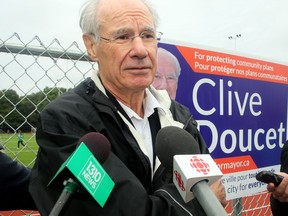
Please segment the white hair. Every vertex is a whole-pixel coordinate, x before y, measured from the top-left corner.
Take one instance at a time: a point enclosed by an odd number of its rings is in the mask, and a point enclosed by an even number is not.
[[[165,49],[161,47],[158,47],[158,52],[157,52],[159,56],[159,53],[162,53],[168,55],[175,64],[176,66],[176,72],[175,70],[177,78],[180,76],[181,70],[180,64],[178,60],[175,55],[172,54],[172,53]]]
[[[99,32],[100,24],[98,18],[98,10],[100,3],[103,3],[102,0],[89,0],[85,2],[81,8],[80,22],[79,24],[83,34],[87,34],[94,35],[96,40],[100,39],[99,38]],[[154,8],[152,6],[147,0],[141,0],[141,2],[143,2],[150,12],[152,16],[154,26],[155,26],[156,29],[158,27],[158,23],[159,17],[158,19],[158,14]]]

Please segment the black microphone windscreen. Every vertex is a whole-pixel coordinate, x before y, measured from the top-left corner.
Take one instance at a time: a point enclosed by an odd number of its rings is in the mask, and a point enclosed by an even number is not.
[[[168,126],[159,130],[156,137],[156,142],[155,147],[156,153],[159,159],[163,165],[168,171],[172,173],[173,171],[173,156],[176,155],[195,154],[199,154],[200,152],[199,146],[197,142],[192,135],[185,130],[181,128],[173,126]]]
[[[82,141],[88,148],[94,156],[99,162],[100,164],[104,163],[110,153],[111,147],[109,140],[102,134],[97,132],[91,132],[84,135],[84,136],[79,139],[79,141],[78,145],[80,145]]]

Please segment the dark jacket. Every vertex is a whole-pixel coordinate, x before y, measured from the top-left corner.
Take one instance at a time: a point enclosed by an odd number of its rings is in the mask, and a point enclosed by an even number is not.
[[[31,169],[26,167],[21,164],[17,163],[17,161],[13,161],[9,156],[4,153],[0,151],[0,210],[15,210],[19,209],[34,210],[37,208],[36,207],[31,196],[28,191],[28,187],[31,174]]]
[[[288,214],[288,203],[286,202],[281,202],[276,199],[275,200],[271,194],[270,199],[271,209],[274,216],[287,216]],[[286,141],[282,149],[281,156],[281,164],[280,171],[283,172],[288,173],[288,141]]]
[[[36,136],[39,149],[30,185],[30,191],[42,216],[48,215],[57,199],[62,188],[54,189],[46,186],[61,165],[75,149],[77,142],[81,137],[89,132],[95,131],[101,133],[107,137],[111,144],[111,153],[103,166],[115,183],[115,186],[103,209],[89,196],[80,193],[75,195],[67,207],[64,215],[71,216],[75,215],[112,216],[122,215],[129,216],[165,216],[181,216],[190,215],[187,210],[194,215],[205,215],[202,208],[195,199],[189,203],[184,203],[177,190],[171,181],[171,177],[162,166],[159,167],[154,177],[153,183],[151,183],[151,171],[149,159],[146,156],[140,149],[134,137],[123,120],[117,112],[117,106],[111,102],[111,97],[110,99],[100,91],[92,80],[88,78],[72,91],[61,96],[46,107],[41,114]],[[174,119],[185,124],[186,130],[190,132],[198,142],[202,153],[208,153],[207,147],[197,129],[195,121],[187,108],[172,100],[170,108],[173,115]]]

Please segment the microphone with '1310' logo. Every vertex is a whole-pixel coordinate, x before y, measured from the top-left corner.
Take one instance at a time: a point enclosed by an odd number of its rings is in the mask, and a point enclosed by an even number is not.
[[[110,150],[110,144],[108,140],[103,134],[92,132],[85,135],[79,140],[79,144],[76,149],[62,165],[57,172],[48,185],[52,188],[60,188],[59,184],[64,183],[65,186],[61,194],[53,208],[49,216],[56,216],[61,213],[73,194],[84,188],[98,203],[102,207],[104,206],[115,184],[113,181],[101,165],[108,157]]]

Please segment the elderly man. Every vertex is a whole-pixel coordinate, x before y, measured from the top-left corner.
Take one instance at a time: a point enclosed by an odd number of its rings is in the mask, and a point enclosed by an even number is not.
[[[84,135],[90,132],[99,132],[108,138],[111,145],[111,151],[103,166],[116,184],[103,208],[85,192],[75,194],[62,215],[71,216],[75,215],[112,216],[122,215],[129,216],[159,216],[206,215],[196,199],[188,203],[184,203],[177,190],[171,181],[171,176],[159,162],[154,151],[155,137],[160,128],[171,126],[182,127],[187,124],[186,130],[191,133],[198,142],[201,153],[208,153],[207,148],[188,109],[176,102],[171,100],[166,92],[159,92],[150,86],[155,75],[157,64],[157,43],[161,34],[157,32],[157,14],[145,0],[91,0],[83,8],[80,23],[83,33],[83,39],[91,60],[98,63],[98,71],[93,72],[92,77],[87,79],[70,92],[64,94],[47,106],[41,113],[36,135],[39,150],[30,185],[30,191],[42,216],[49,214],[59,195],[62,188],[46,187],[60,166],[75,149],[79,139]],[[224,187],[220,184],[215,192],[220,199],[222,203],[226,203]]]
[[[162,48],[158,48],[157,59],[157,71],[154,80],[152,84],[156,89],[162,90],[166,90],[168,93],[171,99],[175,100],[178,84],[178,79],[180,75],[181,70],[179,62],[177,58],[170,52]]]

